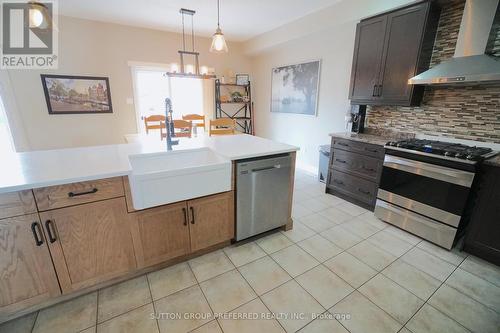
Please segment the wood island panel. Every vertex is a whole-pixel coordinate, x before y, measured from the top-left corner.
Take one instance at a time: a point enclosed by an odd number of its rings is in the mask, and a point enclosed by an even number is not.
[[[37,212],[37,208],[34,199],[32,190],[24,190],[20,191],[0,194],[0,219],[3,218],[18,216],[26,214],[31,214]]]

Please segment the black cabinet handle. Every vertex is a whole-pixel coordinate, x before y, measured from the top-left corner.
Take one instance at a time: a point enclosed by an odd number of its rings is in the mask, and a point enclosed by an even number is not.
[[[70,192],[68,193],[68,197],[72,197],[84,195],[91,194],[98,192],[98,189],[96,188],[94,188],[88,191],[80,192]]]
[[[190,207],[190,209],[192,217],[191,224],[195,224],[195,219],[194,208],[192,207]]]
[[[47,231],[48,236],[50,243],[54,243],[57,240],[55,236],[54,237],[55,232],[55,230],[53,234],[52,229],[52,222],[51,220],[47,220],[46,222],[45,220],[45,227]]]
[[[187,226],[188,222],[187,221],[187,212],[186,208],[182,208],[182,209],[184,216],[184,221],[183,225],[186,226]]]
[[[378,85],[377,93],[377,97],[380,97],[382,93],[382,85]]]
[[[378,153],[380,151],[376,149],[366,148],[365,146],[364,150],[370,152],[374,153]]]
[[[360,188],[358,188],[358,191],[366,195],[372,194],[368,191],[366,191]]]
[[[372,172],[376,171],[376,170],[372,168],[368,168],[363,166],[362,169],[368,171]]]
[[[376,93],[377,89],[377,85],[374,85],[373,88],[372,93],[372,97],[376,97],[377,96]]]
[[[344,182],[334,179],[334,181],[335,183],[340,185],[344,185]]]
[[[341,142],[337,142],[338,145],[348,147],[349,145],[345,143]]]
[[[336,161],[344,164],[347,163],[345,160],[336,159]]]
[[[42,232],[40,228],[40,226],[38,222],[33,222],[31,225],[31,229],[35,240],[35,244],[38,246],[39,246],[43,245]]]

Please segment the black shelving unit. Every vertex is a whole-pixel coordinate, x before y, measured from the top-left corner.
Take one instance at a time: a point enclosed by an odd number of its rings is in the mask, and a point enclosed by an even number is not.
[[[215,79],[215,118],[229,118],[236,119],[237,129],[247,134],[254,135],[253,116],[253,111],[252,113],[253,105],[251,95],[251,86],[249,81],[247,85],[242,85],[221,83],[219,79]],[[248,102],[225,101],[221,101],[221,87],[226,87],[230,90],[232,86],[235,90],[237,89],[241,92],[243,96],[248,96]],[[236,107],[229,107],[229,105],[238,106]]]

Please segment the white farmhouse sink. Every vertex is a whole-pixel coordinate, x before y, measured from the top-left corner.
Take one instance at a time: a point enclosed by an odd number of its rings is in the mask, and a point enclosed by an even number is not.
[[[218,155],[208,148],[133,155],[129,156],[132,172],[129,176],[133,205],[135,209],[143,209],[208,195],[231,190],[231,161]]]

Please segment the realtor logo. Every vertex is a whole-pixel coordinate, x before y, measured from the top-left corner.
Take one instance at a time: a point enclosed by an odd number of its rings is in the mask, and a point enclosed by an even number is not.
[[[53,69],[57,68],[57,37],[56,33],[57,13],[57,3],[53,0],[48,0],[41,2],[14,0],[1,0],[1,16],[2,20],[1,29],[2,29],[1,62],[0,68],[5,69]]]

